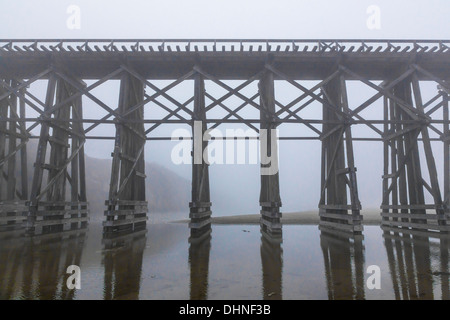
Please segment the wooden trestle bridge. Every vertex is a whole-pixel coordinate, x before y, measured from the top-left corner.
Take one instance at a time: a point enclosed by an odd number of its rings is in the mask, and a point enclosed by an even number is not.
[[[2,228],[23,227],[31,234],[39,230],[60,230],[82,227],[89,220],[85,174],[84,146],[87,139],[114,139],[109,197],[105,204],[104,231],[108,233],[145,225],[147,217],[147,203],[145,197],[144,146],[148,139],[170,140],[170,137],[152,137],[153,129],[164,124],[191,124],[203,120],[203,131],[225,123],[242,123],[255,130],[276,128],[283,123],[292,123],[309,128],[314,135],[291,137],[269,136],[268,147],[271,139],[310,139],[322,141],[321,187],[319,213],[323,225],[354,232],[362,232],[361,204],[358,195],[356,164],[353,153],[353,141],[375,140],[384,144],[384,173],[379,182],[384,186],[381,207],[382,225],[442,232],[449,232],[450,183],[449,148],[450,41],[406,40],[189,40],[182,39],[162,40],[90,40],[2,39],[0,45],[0,222]],[[210,225],[211,203],[209,191],[208,163],[192,164],[192,200],[190,204],[191,231],[195,236]],[[261,176],[260,204],[262,229],[274,234],[281,233],[279,178],[277,174]],[[347,81],[359,81],[377,92],[359,105],[350,105],[346,87]],[[119,100],[112,106],[94,95],[93,89],[112,80],[120,80]],[[288,104],[281,103],[274,89],[275,81],[287,82],[299,94]],[[186,81],[194,83],[191,98],[181,103],[167,91]],[[107,116],[93,119],[83,117],[82,97],[88,98],[105,111]],[[439,173],[431,143],[439,140],[444,150],[443,171]],[[159,119],[145,119],[143,110],[154,105],[164,108],[169,113]],[[377,134],[376,138],[363,138],[351,136],[354,125],[365,125]],[[91,130],[103,124],[113,124],[116,129],[115,136],[93,136]],[[314,101],[322,106],[316,113],[322,115],[319,120],[304,118],[302,111]],[[378,120],[364,118],[360,113],[377,101],[381,101]],[[436,92],[430,100],[425,100],[419,84],[424,81],[435,82]],[[45,81],[47,94],[43,100],[27,89],[36,81]],[[216,99],[205,88],[205,82],[212,82],[226,90],[226,94]],[[246,105],[255,108],[261,114],[256,120],[243,117],[239,113]],[[214,108],[220,108],[227,114],[219,119],[207,118],[207,112]],[[36,155],[27,154],[27,144],[31,139],[39,140]],[[242,100],[242,104],[233,110],[224,101],[232,96]],[[259,87],[251,96],[242,91],[255,81]],[[27,156],[35,158],[33,172],[27,172]],[[169,84],[161,88],[154,84],[158,80],[170,80]],[[226,80],[244,81],[234,88],[227,85]],[[307,87],[306,80],[314,80],[314,87]],[[34,128],[41,129],[39,134],[32,134]],[[171,104],[161,103],[162,97]],[[277,151],[268,149],[274,157]]]

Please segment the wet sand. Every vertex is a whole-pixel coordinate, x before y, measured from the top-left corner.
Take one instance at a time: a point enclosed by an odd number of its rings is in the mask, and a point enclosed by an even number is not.
[[[302,212],[294,212],[282,213],[282,218],[281,220],[283,224],[306,225],[315,225],[319,223],[319,217],[317,211],[304,211]],[[221,216],[211,218],[213,224],[259,224],[260,214],[245,214],[243,215]],[[363,216],[363,225],[379,225],[381,221],[380,211],[376,209],[368,209],[361,212]],[[187,219],[185,220],[179,220],[173,222],[180,223],[187,223],[190,221]]]

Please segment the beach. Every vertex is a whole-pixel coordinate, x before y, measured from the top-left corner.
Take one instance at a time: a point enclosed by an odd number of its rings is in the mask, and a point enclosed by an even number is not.
[[[286,225],[292,224],[307,225],[315,225],[319,223],[319,216],[317,211],[302,211],[300,212],[294,212],[282,213],[281,222]],[[213,217],[215,216],[210,217],[213,224],[259,224],[260,214],[244,214],[242,215],[220,216]],[[370,209],[364,210],[361,213],[363,217],[363,225],[379,225],[381,221],[380,211],[376,209]],[[173,222],[181,223],[185,223],[189,222],[188,218],[183,220],[178,220]]]

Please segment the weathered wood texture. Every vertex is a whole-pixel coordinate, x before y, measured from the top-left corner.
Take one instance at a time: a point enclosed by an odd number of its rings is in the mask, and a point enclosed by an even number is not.
[[[194,141],[192,173],[192,199],[190,203],[191,233],[199,235],[210,228],[211,204],[209,189],[208,161],[202,157],[207,151],[208,142],[201,139],[206,130],[228,123],[243,124],[256,131],[265,148],[261,158],[272,159],[270,165],[262,160],[260,200],[262,230],[281,235],[281,203],[276,140],[316,140],[322,142],[321,187],[319,206],[321,225],[358,233],[362,231],[359,199],[353,145],[353,141],[379,141],[383,143],[384,156],[382,216],[383,224],[415,229],[422,228],[448,233],[450,204],[449,133],[448,99],[450,75],[450,41],[314,40],[135,40],[0,40],[0,195],[0,211],[13,222],[21,220],[20,206],[29,205],[26,227],[31,231],[48,221],[47,229],[56,230],[67,224],[74,226],[87,215],[84,151],[85,139],[114,139],[110,189],[106,205],[105,233],[145,226],[147,206],[145,198],[144,146],[146,140],[170,140],[171,137],[150,136],[154,129],[164,124],[188,124],[201,137]],[[111,80],[121,80],[118,108],[111,108],[91,91]],[[359,105],[350,105],[346,84],[350,80],[356,80],[377,92]],[[26,146],[29,139],[39,139],[31,188],[27,184]],[[81,102],[86,96],[108,113],[100,119],[84,119]],[[284,82],[301,93],[288,104],[282,104],[275,90],[275,81]],[[193,95],[181,104],[169,90],[186,81],[194,82]],[[310,134],[290,137],[279,137],[275,130],[286,122],[308,129]],[[420,83],[425,80],[438,84],[440,92],[429,101],[423,101]],[[384,99],[380,119],[365,119],[361,113],[380,99]],[[432,152],[436,141],[444,144],[444,173],[439,171]],[[28,89],[37,80],[47,82],[47,93],[43,102]],[[116,125],[116,135],[96,136],[88,133],[100,125]],[[144,108],[158,106],[169,113],[158,119],[145,119]],[[204,90],[206,81],[225,89],[227,94],[218,99]],[[373,137],[354,137],[354,126],[364,126],[377,134]],[[216,119],[206,118],[206,112],[216,107],[226,114]],[[302,110],[313,105],[320,119],[304,117]],[[255,120],[239,113],[248,107],[260,113]],[[243,100],[239,107],[232,109],[226,100],[232,97]],[[171,79],[171,83],[162,88],[152,82],[156,79]],[[234,88],[223,81],[228,79],[245,81]],[[260,89],[252,95],[247,92],[257,80]],[[308,89],[305,80],[320,81]],[[95,79],[89,86],[82,82],[87,79]],[[47,208],[52,212],[46,217],[41,216]],[[271,174],[263,174],[270,167],[275,167]],[[144,92],[146,87],[155,92],[151,95]],[[27,117],[27,109],[32,109],[33,116]],[[151,124],[150,128],[145,131],[144,124]],[[205,106],[205,98],[213,101]]]
[[[41,125],[41,131],[36,158],[30,198],[28,218],[26,227],[28,234],[43,233],[71,229],[84,228],[89,220],[84,177],[84,167],[84,154],[83,150],[85,141],[82,124],[72,119],[82,119],[82,104],[80,96],[70,102],[65,103],[70,97],[76,95],[77,89],[63,79],[54,77],[48,83],[46,100],[44,113],[47,118],[53,116],[54,122],[47,121]],[[53,102],[60,107],[52,113]],[[72,141],[72,148],[69,154],[70,145]],[[69,194],[70,201],[66,201]],[[71,169],[69,174],[69,165]]]
[[[189,215],[191,220],[189,225],[191,232],[191,237],[199,237],[210,229],[211,206],[209,178],[208,145],[208,141],[204,141],[203,137],[208,128],[206,121],[205,91],[204,76],[198,72],[194,78],[194,102],[192,120],[194,121],[192,129],[194,138],[193,142],[192,161],[192,176],[191,201],[189,205],[190,211]]]
[[[282,204],[280,195],[278,155],[278,143],[276,125],[273,121],[275,117],[275,99],[274,76],[272,72],[266,70],[259,82],[260,108],[260,116],[261,122],[260,127],[261,131],[265,129],[265,139],[260,139],[261,165],[261,181],[259,202],[261,207],[261,228],[265,231],[272,234],[281,234],[281,215],[280,208]]]
[[[382,225],[393,227],[398,227],[443,232],[449,232],[447,208],[443,200],[439,184],[437,171],[429,134],[429,128],[426,123],[426,116],[419,83],[416,74],[412,74],[394,87],[390,98],[385,100],[385,116],[393,120],[416,120],[416,122],[406,123],[394,123],[385,126],[384,169],[383,182]],[[420,153],[421,145],[417,142],[420,135],[422,139],[422,145],[425,162],[425,167],[421,164]],[[433,202],[431,205],[425,203],[425,191],[429,192]],[[448,180],[448,172],[444,172],[444,198],[445,196],[445,184]],[[422,172],[426,172],[429,178],[429,183],[424,178]],[[444,137],[445,131],[449,124],[444,124]],[[444,157],[445,155],[445,140],[444,142]],[[444,107],[444,117],[446,112]]]
[[[0,229],[7,230],[12,229],[21,228],[26,217],[26,201],[28,197],[28,180],[26,164],[26,145],[29,134],[26,132],[24,123],[19,120],[25,117],[24,112],[24,102],[17,99],[19,98],[4,88],[15,87],[19,84],[14,80],[2,79],[4,87],[0,87],[0,95],[5,96],[0,102],[0,117],[9,120],[0,122]]]
[[[340,77],[336,77],[323,86],[322,91],[327,100],[323,103],[323,120],[337,122],[334,124],[324,124],[322,131],[322,163],[321,168],[322,172],[321,191],[319,207],[320,224],[327,227],[356,232],[361,232],[362,228],[360,211],[361,207],[358,194],[355,162],[354,164],[353,145],[351,127],[345,123],[346,118],[350,111],[348,104],[345,79],[342,74]],[[349,210],[351,214],[347,214]]]
[[[129,74],[123,74],[120,87],[118,115],[121,119],[117,119],[115,145],[113,154],[110,185],[109,198],[106,202],[107,210],[105,211],[106,221],[104,221],[104,233],[119,232],[138,229],[145,227],[147,218],[147,203],[145,200],[145,162],[144,158],[145,136],[143,123],[139,121],[143,119],[144,115],[143,106],[135,107],[144,100],[144,85],[140,80]],[[135,123],[123,123],[122,119],[137,120]]]

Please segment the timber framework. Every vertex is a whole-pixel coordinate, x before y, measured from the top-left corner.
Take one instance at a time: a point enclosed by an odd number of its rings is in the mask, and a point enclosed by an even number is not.
[[[151,40],[145,39],[92,40],[0,39],[0,229],[25,228],[30,235],[38,231],[74,229],[85,226],[89,219],[87,197],[84,146],[88,139],[112,139],[114,143],[109,191],[105,204],[104,233],[109,234],[145,226],[147,218],[144,151],[146,140],[171,140],[171,138],[152,135],[160,125],[192,125],[201,120],[203,133],[222,124],[237,123],[246,125],[257,133],[262,129],[275,129],[286,122],[308,130],[310,134],[289,137],[269,135],[267,145],[272,157],[278,152],[269,148],[273,139],[320,141],[322,147],[319,213],[322,226],[358,233],[362,232],[362,220],[353,147],[354,141],[380,141],[383,145],[382,201],[380,208],[383,226],[442,232],[450,232],[450,162],[449,104],[450,82],[450,40],[278,40],[240,39],[218,40],[192,39]],[[208,163],[192,164],[192,200],[189,204],[191,235],[201,235],[210,227],[211,203],[209,188]],[[281,234],[281,204],[279,178],[277,174],[261,176],[260,206],[261,210],[261,228],[271,234]],[[376,93],[357,105],[349,102],[348,81],[358,81]],[[114,105],[96,96],[95,89],[111,81],[119,81],[118,100]],[[101,109],[106,115],[96,118],[84,117],[83,97]],[[275,89],[276,82],[283,82],[298,94],[287,104]],[[189,83],[192,90],[188,99],[181,101],[170,90],[183,83]],[[101,136],[93,134],[96,128],[104,125],[115,126],[115,135]],[[166,115],[159,118],[147,118],[144,111],[156,106],[166,111]],[[45,83],[45,94],[43,98],[27,89],[36,82]],[[356,126],[366,126],[375,137],[357,137],[353,131]],[[378,119],[367,119],[362,112],[373,105],[377,105]],[[437,164],[432,146],[438,142],[445,158]],[[423,82],[433,83],[434,96],[425,98]],[[31,139],[37,139],[37,152],[31,156],[26,146]],[[220,98],[206,88],[212,83],[225,92]],[[241,114],[244,107],[256,110],[258,117],[251,118]],[[315,104],[317,118],[307,118],[305,110]],[[208,117],[209,111],[219,109],[225,114],[219,118]],[[27,172],[27,159],[30,155],[34,160],[33,172]],[[234,108],[226,103],[231,96],[242,103]],[[241,84],[232,87],[227,80],[239,80]],[[248,89],[256,83],[258,87],[250,94]]]

